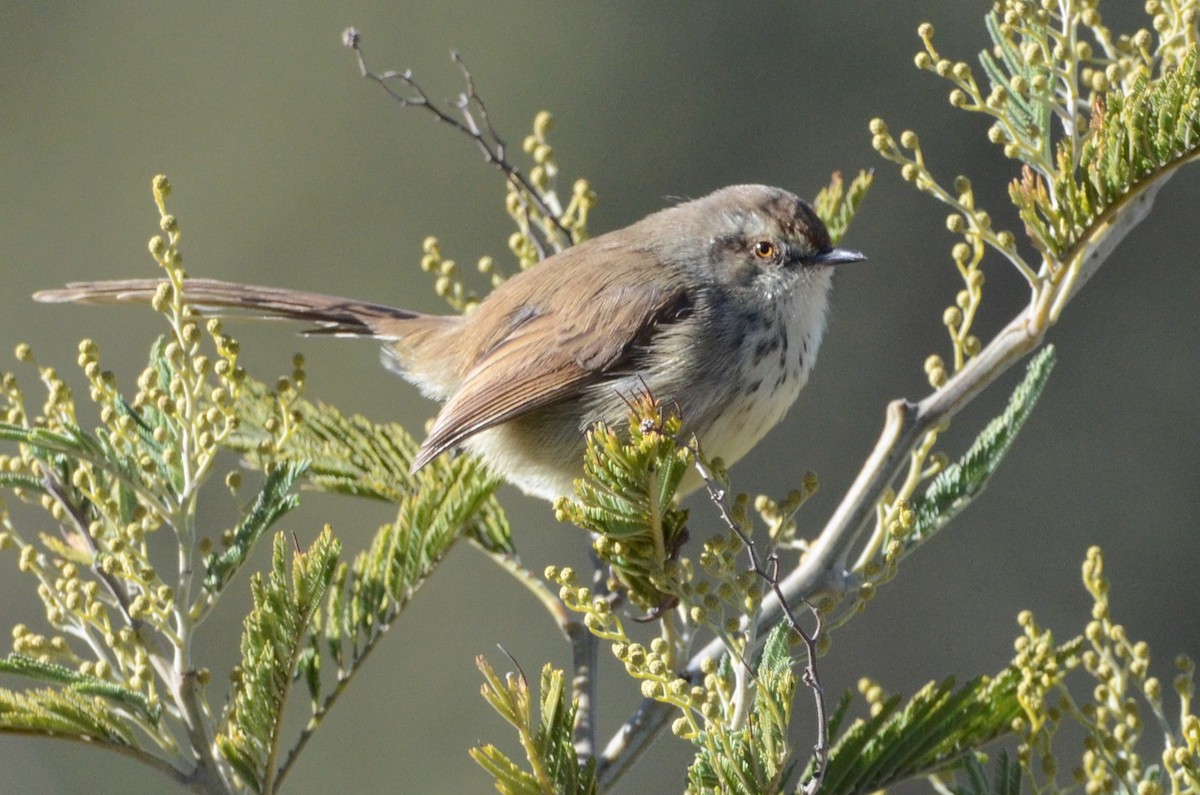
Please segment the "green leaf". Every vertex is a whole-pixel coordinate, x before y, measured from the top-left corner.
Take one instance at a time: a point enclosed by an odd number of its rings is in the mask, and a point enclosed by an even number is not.
[[[681,426],[680,419],[664,414],[661,406],[648,397],[633,403],[627,433],[620,435],[600,421],[587,432],[584,477],[575,481],[576,500],[562,499],[555,505],[558,517],[598,536],[594,546],[598,556],[611,567],[614,575],[627,589],[631,600],[642,609],[654,611],[674,598],[659,591],[653,581],[669,560],[673,560],[685,538],[687,512],[675,506],[675,494],[691,463],[691,452],[677,441]]]
[[[301,420],[273,457],[309,462],[306,478],[318,489],[397,502],[415,485],[416,478],[408,472],[419,443],[403,428],[395,423],[376,424],[359,415],[347,417],[334,407],[297,398],[289,407],[300,414]],[[259,443],[270,436],[262,428],[279,413],[279,399],[261,383],[246,379],[237,407],[237,414],[243,421],[238,433],[229,443],[230,447],[241,452],[257,466],[264,462],[258,451]]]
[[[1039,246],[1065,262],[1071,261],[1073,246],[1108,233],[1109,212],[1200,154],[1200,78],[1197,45],[1189,46],[1178,67],[1155,79],[1140,78],[1128,92],[1109,91],[1094,110],[1089,130],[1077,152],[1073,150],[1070,137],[1061,141],[1055,155],[1055,172],[1045,179],[1029,169],[1010,185],[1010,195],[1029,231]]]
[[[340,546],[326,527],[307,552],[293,553],[290,575],[287,566],[289,540],[282,533],[275,536],[271,573],[266,580],[257,573],[251,580],[253,608],[246,620],[241,646],[242,659],[230,709],[216,743],[221,754],[257,792],[272,792],[284,710],[311,625],[335,570]]]
[[[534,717],[528,686],[523,676],[509,675],[502,679],[481,656],[476,662],[485,679],[484,697],[503,718],[517,729],[530,766],[529,770],[524,769],[493,745],[483,745],[470,750],[471,757],[494,777],[496,790],[507,795],[539,795],[550,792],[566,795],[593,795],[599,791],[596,780],[596,763],[593,758],[581,766],[575,752],[572,737],[575,714],[563,672],[546,665],[542,670],[539,692],[539,717]]]
[[[24,655],[12,654],[0,661],[0,671],[28,677],[48,682],[66,685],[68,690],[85,695],[100,696],[144,717],[152,724],[157,724],[162,712],[161,704],[151,705],[147,698],[141,693],[93,676],[86,675],[60,665],[43,662]]]
[[[324,635],[331,655],[344,670],[356,667],[406,606],[463,533],[483,524],[502,527],[506,535],[509,526],[492,494],[499,482],[478,460],[466,455],[433,463],[438,471],[438,480],[400,497],[396,520],[380,529],[368,549],[357,555],[348,568],[339,571],[325,610]]]
[[[291,490],[295,482],[307,469],[307,461],[286,461],[276,466],[267,473],[253,504],[234,530],[232,541],[224,551],[208,555],[205,559],[206,573],[203,584],[209,591],[218,592],[225,586],[240,567],[254,545],[266,530],[285,514],[297,506],[299,499]]]
[[[79,429],[60,432],[35,427],[31,428],[0,422],[0,440],[7,440],[29,445],[44,453],[61,453],[69,455],[78,455],[94,451],[94,441],[90,444],[85,432]]]
[[[832,244],[837,245],[844,236],[864,199],[873,180],[873,172],[860,170],[847,188],[840,173],[833,173],[830,184],[819,192],[813,203],[814,210],[826,225]]]
[[[1049,149],[1050,93],[1053,83],[1048,79],[1052,73],[1043,65],[1031,66],[1018,50],[1013,40],[1003,34],[999,17],[993,10],[986,15],[985,23],[995,48],[999,51],[1003,67],[997,63],[991,52],[985,50],[980,53],[980,60],[993,88],[1004,88],[1004,113],[1012,123],[1009,129],[1031,148],[1047,156]],[[1009,89],[1013,78],[1021,78],[1029,88],[1027,97]],[[1039,93],[1032,87],[1040,84],[1038,77],[1044,78],[1044,86]]]
[[[296,399],[289,404],[291,410],[299,413],[301,420],[272,457],[307,463],[306,481],[319,490],[377,499],[400,505],[418,491],[437,491],[465,476],[474,478],[467,491],[486,483],[489,496],[499,481],[478,464],[465,466],[460,461],[467,456],[440,456],[414,475],[409,470],[419,444],[402,426],[394,423],[375,423],[359,415],[346,416],[333,406]],[[265,463],[258,451],[259,442],[269,437],[263,426],[279,413],[279,399],[260,383],[246,379],[237,410],[243,421],[238,434],[228,443],[231,448],[243,453],[256,467]],[[489,498],[480,504],[476,521],[463,523],[487,550],[514,555],[510,528],[497,501]]]
[[[34,493],[44,493],[46,490],[44,482],[37,478],[27,475],[19,473],[4,472],[0,474],[0,488],[24,489]]]
[[[1020,795],[1021,787],[1021,772],[1019,760],[1010,758],[1006,751],[1001,751],[998,755],[994,766],[995,770],[994,778],[989,780],[987,773],[981,761],[976,754],[965,755],[963,767],[968,779],[968,785],[952,784],[949,790],[956,795]]]
[[[960,460],[937,475],[921,495],[914,497],[910,506],[916,517],[908,544],[914,545],[943,527],[983,491],[989,479],[999,466],[1037,402],[1054,366],[1055,354],[1053,346],[1047,344],[1028,364],[1025,376],[1011,394],[1005,411],[988,424]]]
[[[75,738],[121,746],[134,746],[135,740],[130,725],[107,707],[104,699],[67,689],[43,689],[21,692],[0,689],[0,732]]]
[[[710,722],[695,740],[697,754],[688,771],[689,791],[697,793],[716,793],[735,792],[749,794],[783,792],[795,766],[792,749],[788,742],[791,708],[798,679],[793,670],[794,662],[790,648],[791,626],[781,621],[768,634],[754,677],[754,703],[746,726],[734,730],[719,720]]]
[[[964,757],[990,741],[1013,732],[1015,719],[1025,714],[1017,696],[1023,672],[1013,665],[994,677],[978,677],[956,691],[952,679],[927,685],[905,704],[899,696],[890,697],[871,718],[853,722],[834,743],[829,756],[822,791],[842,795],[856,795],[886,788],[906,779],[938,772],[964,763]],[[1080,641],[1076,640],[1057,648],[1055,675],[1061,678],[1075,665]]]

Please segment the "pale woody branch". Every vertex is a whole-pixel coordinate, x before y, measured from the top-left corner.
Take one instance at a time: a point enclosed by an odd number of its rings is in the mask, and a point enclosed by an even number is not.
[[[966,346],[953,334],[963,326],[963,314],[948,310],[946,318],[956,345],[955,373],[948,376],[941,365],[926,368],[935,390],[920,401],[896,400],[888,405],[883,432],[850,488],[795,570],[781,580],[757,617],[760,627],[778,624],[787,609],[809,601],[837,605],[872,582],[852,555],[869,526],[881,519],[880,507],[903,504],[911,491],[896,496],[891,489],[905,467],[922,467],[929,438],[1018,361],[1038,347],[1070,301],[1135,226],[1148,215],[1158,191],[1180,166],[1197,158],[1196,53],[1181,51],[1176,60],[1181,66],[1149,81],[1153,61],[1148,60],[1139,77],[1121,85],[1122,92],[1088,102],[1068,101],[1057,109],[1068,114],[1054,164],[1041,155],[1053,151],[1049,128],[1023,146],[1000,140],[1006,155],[1026,163],[1025,177],[1010,190],[1043,260],[1036,272],[1015,253],[1009,233],[993,234],[987,213],[975,209],[968,180],[955,180],[959,198],[937,185],[925,167],[914,133],[899,137],[912,156],[902,153],[881,122],[872,124],[875,149],[900,166],[905,179],[953,209],[948,225],[969,244],[955,257],[969,288],[984,244],[1003,254],[1032,287],[1030,303],[987,344]],[[615,781],[645,749],[670,716],[670,708],[647,699],[609,743],[600,759],[601,785]],[[966,63],[933,62],[932,28],[921,26],[928,53],[919,55],[917,64],[972,90],[973,106],[952,91],[951,102],[959,108],[1003,114],[1006,97],[1002,87],[985,102]],[[1026,36],[1028,30],[1009,20],[1034,8],[1026,4],[1005,13],[1003,26],[994,15],[991,26],[998,50],[1007,47],[1008,55],[1018,52],[1013,35]],[[704,663],[726,652],[718,639],[694,655],[687,666],[687,677],[695,682]],[[1045,168],[1035,177],[1029,170],[1032,162]],[[1133,75],[1135,67],[1122,63],[1123,74]],[[1179,110],[1164,120],[1162,107]],[[1080,139],[1073,133],[1090,127],[1089,135]]]

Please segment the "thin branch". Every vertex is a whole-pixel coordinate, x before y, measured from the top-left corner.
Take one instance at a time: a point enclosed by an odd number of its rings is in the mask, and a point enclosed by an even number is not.
[[[599,638],[588,629],[582,620],[575,619],[566,628],[572,650],[572,699],[576,710],[573,731],[573,743],[578,760],[581,764],[593,758],[596,752],[596,704]],[[593,594],[600,597],[614,598],[607,592],[605,568],[593,549],[591,553],[593,572],[591,587]]]
[[[574,238],[571,232],[563,225],[559,214],[554,211],[519,169],[506,158],[506,145],[492,124],[485,104],[476,89],[475,81],[459,52],[451,50],[451,59],[460,67],[467,88],[455,104],[463,119],[459,120],[436,105],[412,75],[411,70],[376,73],[367,68],[361,44],[361,34],[356,28],[348,28],[343,33],[343,44],[354,51],[362,76],[375,82],[402,108],[413,107],[421,108],[432,114],[435,118],[471,139],[483,154],[485,162],[496,166],[517,189],[517,194],[523,202],[532,202],[540,214],[549,219],[557,231],[573,244]],[[388,81],[400,81],[413,95],[406,95],[394,89]],[[472,108],[477,110],[482,127],[476,121]]]
[[[809,608],[815,618],[816,624],[811,634],[800,633],[806,648],[806,662],[801,681],[813,692],[817,737],[813,750],[812,772],[810,778],[802,785],[805,795],[814,795],[820,788],[824,779],[830,750],[829,723],[823,687],[820,681],[816,664],[818,650],[816,645],[823,629],[823,620],[820,611],[809,602],[805,601],[805,605]],[[782,600],[782,596],[776,579],[775,592]],[[774,558],[777,564],[778,558]]]
[[[142,621],[133,617],[130,611],[130,597],[123,583],[99,565],[99,550],[88,529],[88,522],[79,507],[70,500],[63,484],[49,471],[49,467],[43,466],[43,485],[70,520],[77,535],[87,546],[92,558],[91,571],[104,585],[111,595],[128,625],[141,636]]]
[[[571,636],[569,626],[574,619],[553,590],[547,586],[546,582],[523,565],[518,557],[508,553],[496,551],[487,548],[472,537],[468,537],[468,541],[491,561],[495,563],[512,576],[532,594],[549,614],[564,636],[569,640]]]
[[[403,607],[397,599],[379,618],[373,634],[365,638],[362,647],[351,660],[349,667],[344,668],[339,664],[337,674],[337,680],[333,688],[313,711],[301,732],[283,760],[275,770],[274,783],[276,791],[280,789],[301,753],[313,736],[325,717],[348,687],[355,675],[378,644],[386,635],[392,624],[398,617]]]
[[[804,630],[780,588],[778,553],[773,549],[768,556],[765,567],[759,556],[754,538],[745,532],[734,519],[725,490],[716,480],[701,453],[698,442],[694,437],[690,445],[696,468],[704,481],[710,498],[717,508],[725,524],[740,540],[747,551],[752,571],[768,585],[792,630],[804,642],[807,660],[801,681],[813,692],[817,725],[817,741],[814,747],[812,775],[802,786],[805,795],[814,795],[822,783],[829,754],[828,720],[823,690],[816,665],[817,645],[823,626],[821,613],[806,599],[800,599],[815,617],[816,625],[811,634]],[[749,669],[748,661],[744,657],[739,664]],[[759,626],[770,626],[767,622],[759,620]],[[747,708],[743,697],[741,709]]]

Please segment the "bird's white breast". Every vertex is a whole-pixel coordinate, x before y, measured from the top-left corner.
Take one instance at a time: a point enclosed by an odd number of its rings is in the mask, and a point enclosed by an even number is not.
[[[792,291],[788,299],[771,305],[774,314],[771,325],[780,331],[775,339],[767,341],[762,335],[746,334],[738,353],[731,357],[729,378],[734,383],[726,405],[709,428],[698,433],[702,449],[708,458],[720,457],[729,465],[739,460],[779,422],[794,403],[808,379],[824,332],[830,274],[823,270],[811,274],[813,281]]]

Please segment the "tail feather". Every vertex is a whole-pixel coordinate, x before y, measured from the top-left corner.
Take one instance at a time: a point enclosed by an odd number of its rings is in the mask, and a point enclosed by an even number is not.
[[[200,309],[217,310],[235,309],[254,316],[292,319],[315,323],[317,327],[301,333],[312,334],[373,337],[385,339],[396,339],[394,322],[419,317],[417,313],[389,306],[329,295],[278,288],[239,284],[209,279],[188,279],[183,283],[184,300]],[[153,278],[69,283],[65,288],[40,291],[34,294],[34,300],[46,303],[118,304],[149,303],[164,281]]]

